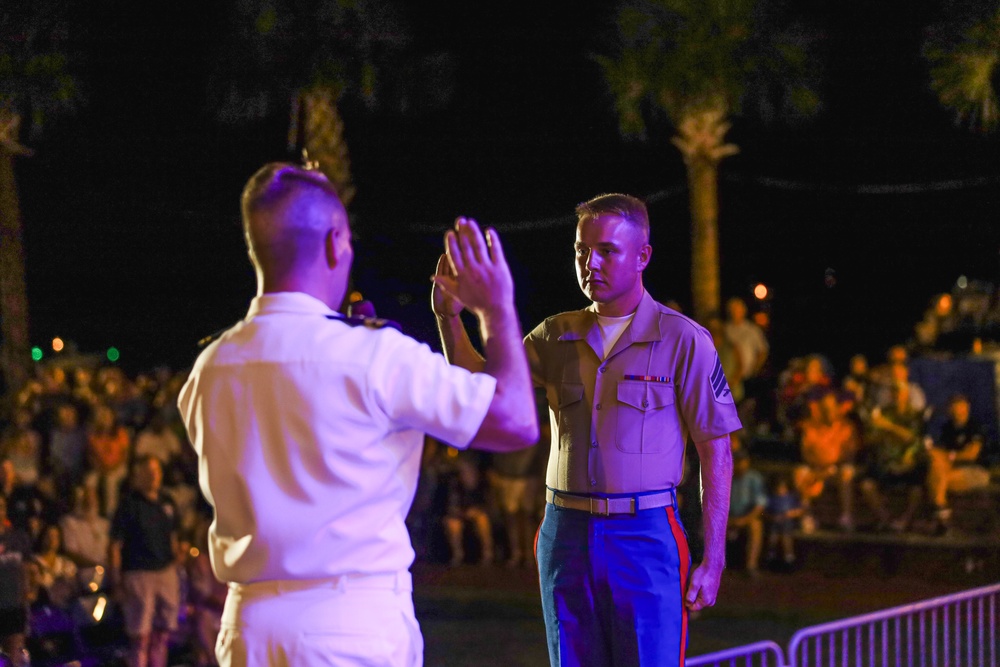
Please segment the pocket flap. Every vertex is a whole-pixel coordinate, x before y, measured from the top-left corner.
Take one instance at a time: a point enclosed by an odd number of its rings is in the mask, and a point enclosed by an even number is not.
[[[672,405],[675,401],[673,384],[630,381],[623,381],[618,384],[617,398],[620,402],[640,410],[652,410]]]

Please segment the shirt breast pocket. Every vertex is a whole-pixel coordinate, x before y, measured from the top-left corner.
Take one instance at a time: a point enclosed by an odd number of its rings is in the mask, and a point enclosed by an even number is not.
[[[572,449],[573,434],[576,433],[578,438],[589,429],[589,416],[584,408],[584,388],[582,383],[570,383],[564,382],[559,386],[558,401],[558,428],[559,438],[558,443],[559,449],[564,450]]]
[[[668,444],[679,437],[679,431],[673,384],[633,381],[620,381],[617,388],[618,408],[616,434],[616,445],[619,450],[630,453],[653,453],[662,452],[668,449]]]

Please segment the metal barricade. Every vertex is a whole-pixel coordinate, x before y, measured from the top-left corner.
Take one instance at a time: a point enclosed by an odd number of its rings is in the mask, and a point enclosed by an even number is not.
[[[990,586],[803,629],[793,635],[786,652],[789,667],[997,667],[1000,660],[1000,635],[998,609],[1000,605],[1000,583]]]
[[[756,643],[690,658],[685,661],[685,667],[786,667],[784,655],[780,646],[771,641],[762,641]]]

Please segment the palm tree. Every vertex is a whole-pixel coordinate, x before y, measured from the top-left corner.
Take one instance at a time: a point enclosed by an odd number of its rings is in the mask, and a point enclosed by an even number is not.
[[[931,66],[930,74],[931,86],[942,105],[954,113],[956,123],[981,131],[990,131],[1000,125],[1000,108],[997,91],[1000,84],[1000,4],[980,13],[977,21],[976,12],[958,12],[957,17],[932,27],[924,45],[924,54]]]
[[[695,318],[701,321],[720,307],[720,278],[718,242],[718,170],[721,160],[738,152],[737,146],[725,140],[734,116],[751,110],[767,121],[778,116],[794,118],[815,112],[819,106],[812,61],[808,54],[809,39],[803,30],[780,26],[778,12],[764,0],[628,0],[617,17],[617,49],[613,55],[597,57],[615,101],[622,135],[647,138],[647,125],[665,118],[676,132],[671,141],[682,154],[687,169],[692,225],[692,297]]]
[[[37,136],[53,115],[73,108],[78,99],[75,81],[69,73],[64,45],[67,34],[58,2],[45,2],[16,3],[0,12],[0,340],[0,369],[6,389],[18,388],[29,376],[30,364],[28,307],[25,280],[24,251],[22,240],[22,222],[15,178],[15,159],[32,153],[20,140],[20,130],[26,125],[30,136]]]
[[[394,3],[375,0],[246,0],[234,3],[231,34],[211,82],[214,105],[219,120],[232,123],[263,120],[282,107],[289,117],[288,148],[305,151],[336,187],[346,207],[355,194],[348,148],[343,135],[344,124],[338,106],[343,98],[358,100],[370,111],[390,104],[401,105],[399,91],[415,62],[401,63],[401,58],[412,40]]]

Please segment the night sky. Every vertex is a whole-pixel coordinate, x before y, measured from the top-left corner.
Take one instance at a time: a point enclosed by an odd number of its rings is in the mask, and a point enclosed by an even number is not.
[[[689,228],[683,165],[664,127],[646,144],[620,140],[611,102],[590,54],[608,51],[613,11],[608,2],[406,3],[417,52],[448,52],[456,66],[453,97],[446,108],[403,116],[345,105],[343,111],[358,195],[350,211],[356,234],[355,286],[413,335],[436,345],[428,304],[429,285],[443,230],[456,215],[471,215],[500,229],[515,276],[523,326],[530,330],[543,316],[585,305],[572,273],[573,206],[601,192],[620,191],[651,198],[654,256],[645,281],[655,298],[689,304]],[[747,295],[757,280],[773,288],[774,354],[780,359],[813,351],[826,352],[838,366],[857,350],[879,358],[889,345],[906,339],[933,294],[949,290],[959,275],[995,283],[998,279],[1000,142],[956,128],[929,91],[920,49],[924,26],[940,17],[934,2],[810,2],[807,17],[822,35],[824,109],[816,119],[794,128],[766,126],[738,118],[730,137],[743,151],[722,166],[720,227],[724,296]],[[241,318],[256,287],[239,230],[238,195],[247,177],[267,160],[286,159],[287,116],[281,109],[266,121],[233,129],[217,123],[209,106],[208,81],[229,3],[92,3],[77,21],[82,55],[79,78],[87,103],[31,144],[37,155],[18,162],[33,343],[45,347],[56,334],[76,344],[82,353],[120,347],[123,365],[132,372],[163,364],[182,369],[194,360],[196,340]]]

